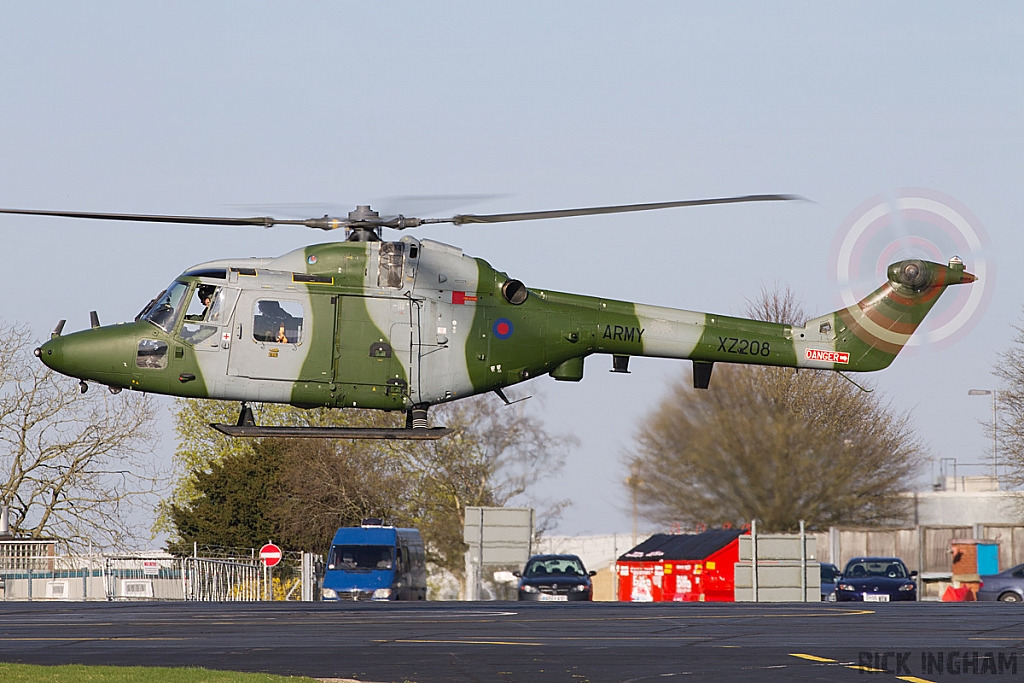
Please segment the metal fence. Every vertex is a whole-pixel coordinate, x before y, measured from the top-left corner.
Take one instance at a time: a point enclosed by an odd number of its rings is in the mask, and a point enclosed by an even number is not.
[[[269,575],[259,563],[190,557],[184,559],[184,579],[183,583],[184,599],[199,601],[255,601],[264,600],[268,594],[268,585]]]
[[[990,525],[981,524],[972,526],[926,526],[899,528],[832,528],[827,532],[816,534],[820,561],[834,563],[841,567],[854,556],[894,556],[902,558],[909,569],[927,573],[951,571],[951,540],[964,538],[991,539],[999,541],[999,567],[1003,569],[1024,563],[1024,525]]]
[[[1024,525],[992,525],[980,524],[971,526],[922,526],[902,528],[832,528],[827,532],[816,534],[820,562],[832,562],[842,568],[851,558],[861,556],[893,556],[902,558],[909,569],[920,572],[919,580],[920,586],[919,595],[920,599],[937,599],[952,581],[952,539],[991,539],[999,542],[999,568],[1004,569],[1024,563]]]
[[[163,553],[106,555],[102,554],[58,555],[54,541],[0,540],[0,600],[59,600],[70,601],[97,600],[120,601],[142,600],[215,601],[312,600],[316,598],[318,556],[307,553],[291,553],[287,555],[288,562],[270,571],[260,563],[254,550],[247,550],[235,557],[177,557]]]

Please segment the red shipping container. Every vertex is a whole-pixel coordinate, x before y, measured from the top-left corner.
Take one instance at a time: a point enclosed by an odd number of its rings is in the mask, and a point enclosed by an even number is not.
[[[616,563],[620,601],[643,602],[734,601],[734,567],[739,555],[739,530],[725,529],[685,535],[656,534],[620,557]]]

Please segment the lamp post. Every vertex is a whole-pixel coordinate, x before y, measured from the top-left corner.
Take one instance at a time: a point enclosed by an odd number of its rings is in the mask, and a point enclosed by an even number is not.
[[[997,461],[997,390],[976,389],[972,389],[968,391],[968,396],[983,396],[992,395],[992,426],[993,434],[992,438],[993,442],[992,451],[992,474],[998,481]]]

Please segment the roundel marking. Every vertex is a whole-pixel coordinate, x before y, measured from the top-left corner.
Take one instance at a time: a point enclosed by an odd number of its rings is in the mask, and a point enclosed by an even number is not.
[[[492,329],[496,337],[503,340],[508,338],[513,334],[514,328],[512,322],[506,318],[499,318],[494,324]]]
[[[312,265],[316,264],[317,260],[317,256],[315,255],[310,255],[307,259],[307,264]]]

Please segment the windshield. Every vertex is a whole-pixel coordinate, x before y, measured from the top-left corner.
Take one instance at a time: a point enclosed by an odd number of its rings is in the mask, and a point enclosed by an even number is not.
[[[178,317],[183,297],[188,289],[188,284],[183,282],[175,282],[160,295],[146,310],[142,315],[141,319],[148,321],[168,332],[172,330]]]
[[[576,558],[550,558],[546,559],[535,559],[530,561],[524,576],[529,577],[560,576],[585,576],[586,572],[581,561]]]
[[[902,562],[889,560],[864,560],[860,561],[852,562],[846,567],[844,574],[844,578],[866,578],[870,577],[899,578],[907,578],[906,570]]]
[[[391,569],[393,565],[394,555],[394,548],[386,545],[334,545],[331,549],[327,569],[358,570]]]

